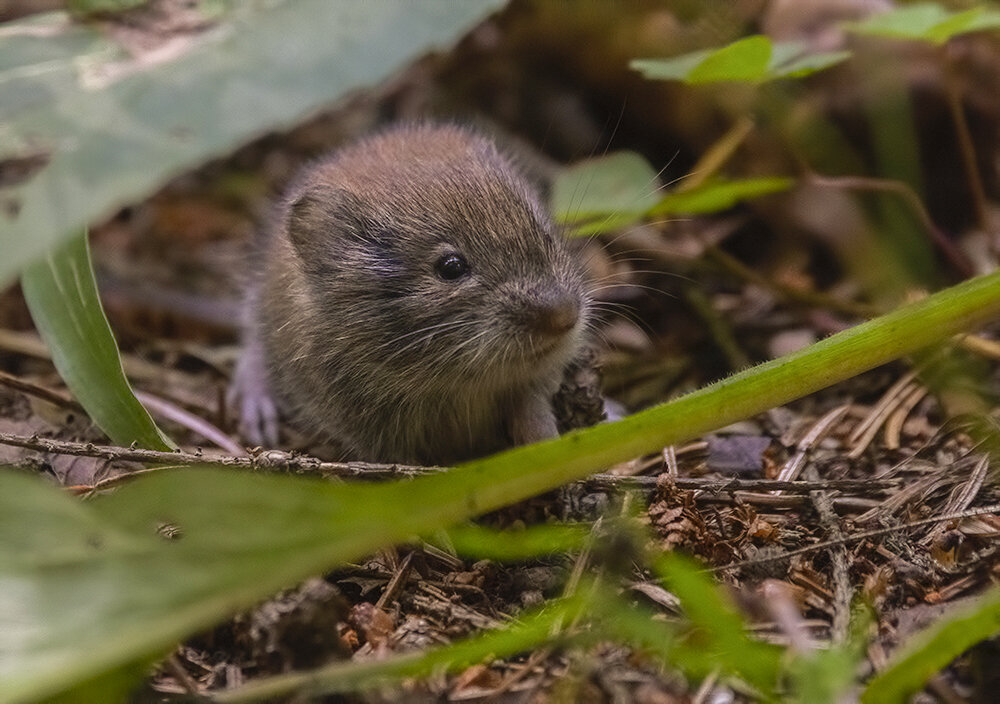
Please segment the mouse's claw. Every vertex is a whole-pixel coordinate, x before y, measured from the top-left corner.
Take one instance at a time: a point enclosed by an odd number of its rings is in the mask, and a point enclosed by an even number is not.
[[[271,390],[261,353],[257,345],[248,344],[236,367],[230,388],[227,393],[227,405],[239,416],[238,428],[241,436],[253,444],[268,447],[276,447],[279,442],[279,412]]]

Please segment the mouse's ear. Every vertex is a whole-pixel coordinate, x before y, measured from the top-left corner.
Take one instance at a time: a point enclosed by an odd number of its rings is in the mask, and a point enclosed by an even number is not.
[[[338,249],[336,242],[345,237],[361,237],[365,230],[362,203],[354,194],[344,189],[323,185],[314,184],[293,195],[288,205],[286,225],[289,239],[303,260],[307,263]]]

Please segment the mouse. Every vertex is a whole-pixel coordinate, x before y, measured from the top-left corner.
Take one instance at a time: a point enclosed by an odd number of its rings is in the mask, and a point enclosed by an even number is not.
[[[393,127],[350,144],[306,167],[282,197],[251,258],[242,349],[229,394],[244,438],[259,445],[277,446],[281,417],[313,436],[337,443],[351,459],[444,466],[559,435],[551,401],[566,368],[583,349],[593,306],[579,259],[551,218],[538,192],[491,139],[463,125],[418,123]]]

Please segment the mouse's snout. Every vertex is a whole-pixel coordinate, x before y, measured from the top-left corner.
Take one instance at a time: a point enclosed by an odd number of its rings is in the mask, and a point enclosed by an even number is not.
[[[539,296],[527,306],[527,320],[530,331],[544,337],[555,338],[567,334],[575,327],[580,317],[581,305],[579,297],[563,289]]]

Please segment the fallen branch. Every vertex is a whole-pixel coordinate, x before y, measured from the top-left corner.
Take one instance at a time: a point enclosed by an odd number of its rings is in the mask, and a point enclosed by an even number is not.
[[[178,451],[170,452],[69,441],[41,437],[0,433],[0,445],[14,446],[46,453],[90,457],[119,462],[132,462],[173,466],[209,465],[269,472],[284,472],[320,475],[326,477],[365,479],[405,478],[440,472],[445,468],[359,462],[330,462],[307,456],[273,450],[257,451],[248,456],[222,456]],[[693,478],[679,477],[671,481],[680,489],[701,491],[712,494],[739,491],[784,491],[801,494],[821,490],[865,493],[875,490],[889,490],[899,487],[900,480],[875,480],[859,479],[804,481],[784,481],[764,479],[720,478]],[[655,476],[628,477],[609,474],[596,474],[584,481],[587,486],[597,489],[633,489],[653,491],[663,480]]]

